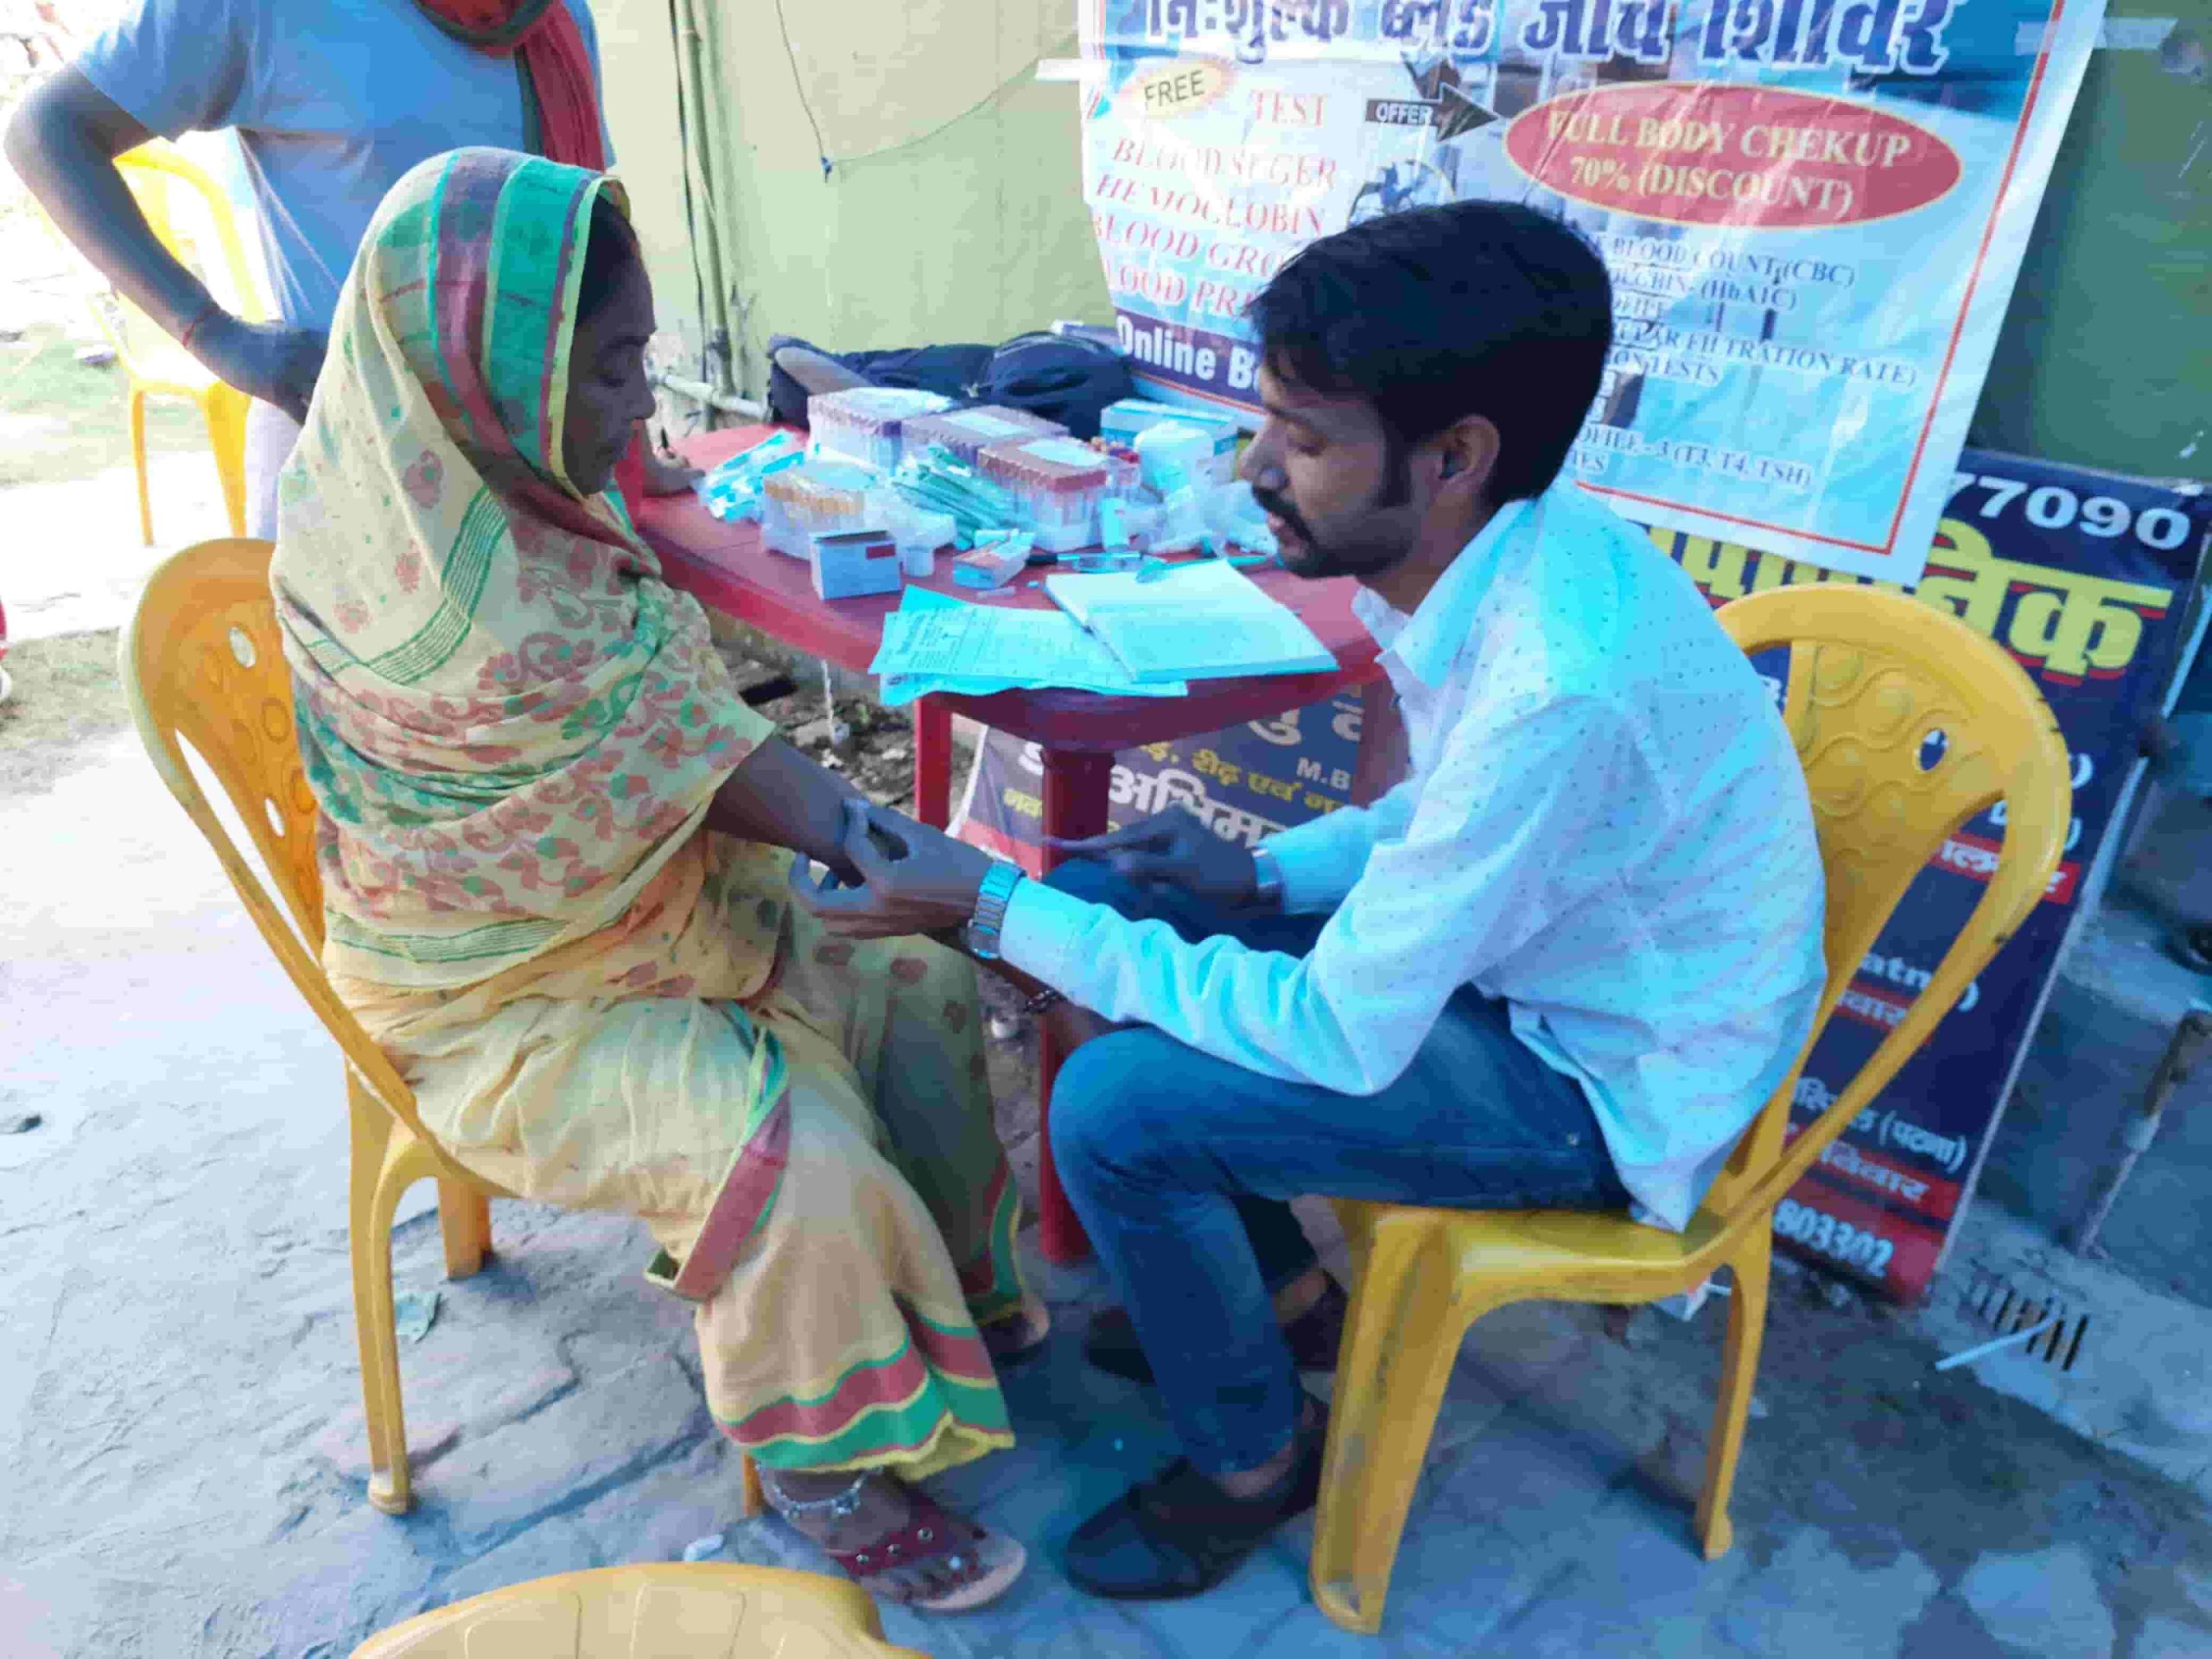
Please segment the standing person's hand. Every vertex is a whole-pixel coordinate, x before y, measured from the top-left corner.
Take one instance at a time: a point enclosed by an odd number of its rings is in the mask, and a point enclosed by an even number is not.
[[[865,801],[848,800],[841,851],[863,880],[861,887],[818,885],[808,879],[808,860],[796,856],[789,877],[797,900],[835,935],[868,939],[935,933],[963,926],[974,917],[982,881],[994,862],[988,854]]]
[[[1103,861],[1118,874],[1143,887],[1176,887],[1204,899],[1232,906],[1249,904],[1259,895],[1256,872],[1251,849],[1221,839],[1185,808],[1177,806],[1104,836],[1073,840],[1050,838],[1050,843],[1063,853]]]
[[[303,423],[327,352],[327,337],[321,332],[279,323],[251,323],[216,308],[187,332],[188,349],[209,371],[237,390],[280,408],[296,422]]]

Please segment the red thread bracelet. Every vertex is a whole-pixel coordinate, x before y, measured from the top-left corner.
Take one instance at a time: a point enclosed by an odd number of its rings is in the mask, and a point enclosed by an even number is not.
[[[197,332],[211,316],[220,315],[222,308],[211,297],[194,315],[179,337],[179,345],[188,352],[191,351],[193,340]]]

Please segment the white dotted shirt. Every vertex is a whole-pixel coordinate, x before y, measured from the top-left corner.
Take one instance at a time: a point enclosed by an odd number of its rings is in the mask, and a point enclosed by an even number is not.
[[[1514,1033],[1548,1063],[1582,1083],[1640,1219],[1681,1230],[1737,1138],[1789,1069],[1808,1033],[1822,986],[1823,880],[1803,776],[1770,688],[1719,626],[1691,581],[1640,532],[1580,489],[1561,483],[1537,501],[1509,504],[1466,548],[1409,619],[1364,592],[1356,605],[1401,700],[1413,760],[1409,779],[1368,809],[1344,809],[1271,838],[1291,911],[1333,912],[1306,958],[1251,950],[1225,938],[1188,945],[1161,923],[1138,923],[1031,881],[1017,889],[1001,934],[1006,960],[1109,1019],[1145,1021],[1196,1048],[1259,1072],[1365,1096],[1398,1078],[1459,986],[1508,1001]]]

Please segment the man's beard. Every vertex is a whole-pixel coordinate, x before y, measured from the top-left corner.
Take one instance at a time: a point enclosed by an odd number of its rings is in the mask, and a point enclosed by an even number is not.
[[[1379,574],[1401,563],[1411,552],[1413,538],[1410,529],[1399,535],[1379,521],[1382,514],[1407,505],[1411,494],[1410,467],[1403,453],[1395,444],[1386,464],[1385,483],[1375,499],[1350,517],[1361,527],[1325,541],[1315,532],[1286,496],[1254,486],[1255,501],[1287,527],[1294,538],[1282,541],[1280,556],[1284,567],[1304,580]]]

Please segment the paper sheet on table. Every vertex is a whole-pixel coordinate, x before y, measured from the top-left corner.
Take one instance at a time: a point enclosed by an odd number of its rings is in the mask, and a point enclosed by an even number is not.
[[[883,702],[894,708],[935,692],[982,696],[1012,689],[1064,688],[1110,696],[1173,696],[1187,694],[1187,685],[1178,681],[1140,684],[1103,645],[1063,612],[972,604],[924,589],[908,588],[899,609],[886,619],[882,643],[870,670],[880,677]]]

